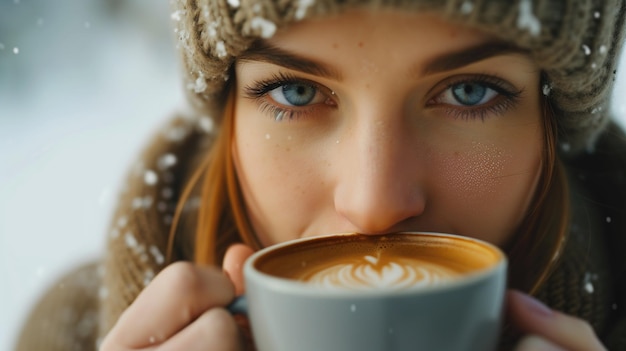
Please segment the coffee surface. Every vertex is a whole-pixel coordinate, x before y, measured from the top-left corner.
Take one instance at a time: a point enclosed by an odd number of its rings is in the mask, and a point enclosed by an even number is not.
[[[409,234],[394,234],[381,236],[355,235],[320,238],[304,243],[282,248],[265,256],[257,262],[256,266],[263,272],[280,277],[302,281],[327,290],[340,289],[399,289],[430,286],[444,283],[490,266],[499,260],[498,254],[491,249],[467,240],[455,240],[447,238]]]
[[[432,260],[402,257],[388,257],[383,250],[378,257],[368,255],[354,258],[347,262],[342,258],[337,258],[335,262],[328,262],[310,270],[304,270],[302,275],[296,278],[323,288],[334,289],[405,288],[416,286],[427,286],[439,284],[454,279],[462,274],[458,271],[442,264],[438,264]]]

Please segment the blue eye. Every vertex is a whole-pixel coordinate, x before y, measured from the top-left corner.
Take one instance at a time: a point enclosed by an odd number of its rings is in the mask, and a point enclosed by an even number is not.
[[[287,83],[269,92],[269,95],[278,103],[289,106],[304,106],[310,104],[318,95],[318,90],[312,85],[301,83]]]
[[[427,107],[434,108],[449,116],[466,120],[483,119],[490,116],[502,115],[517,103],[523,91],[505,80],[496,76],[480,74],[472,74],[451,77],[439,83],[442,88],[436,89],[439,93],[427,102]]]
[[[487,102],[494,98],[498,93],[494,90],[488,87],[484,84],[471,82],[469,83],[460,83],[452,86],[444,93],[445,97],[453,98],[454,102],[448,101],[446,102],[453,105],[474,106],[482,104]]]

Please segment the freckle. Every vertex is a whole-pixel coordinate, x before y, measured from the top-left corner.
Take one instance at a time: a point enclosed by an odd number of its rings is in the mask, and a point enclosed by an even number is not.
[[[370,84],[369,83],[365,85],[365,88],[368,89],[370,88]]]
[[[510,157],[494,145],[482,144],[474,141],[466,153],[461,154],[461,151],[455,151],[447,161],[446,170],[446,176],[449,183],[459,191],[468,196],[476,194],[493,192],[501,180],[502,173],[505,169],[505,165],[510,161]]]
[[[358,47],[362,48],[364,45],[364,43],[363,42],[359,42],[358,45]]]
[[[333,43],[332,46],[333,49],[338,49],[339,47],[340,46],[336,43]]]

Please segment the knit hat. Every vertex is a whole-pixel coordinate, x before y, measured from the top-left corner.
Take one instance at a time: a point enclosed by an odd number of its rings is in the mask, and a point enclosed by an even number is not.
[[[626,4],[621,0],[384,0],[172,0],[173,9],[172,18],[177,22],[176,31],[183,57],[185,84],[193,103],[215,119],[219,119],[223,108],[230,69],[235,59],[259,38],[269,38],[279,29],[293,22],[313,17],[338,13],[351,6],[390,6],[408,11],[426,11],[438,13],[445,19],[480,30],[527,50],[545,74],[542,90],[549,100],[557,116],[561,151],[567,155],[591,147],[609,121],[610,98],[615,77],[615,68],[623,39]]]

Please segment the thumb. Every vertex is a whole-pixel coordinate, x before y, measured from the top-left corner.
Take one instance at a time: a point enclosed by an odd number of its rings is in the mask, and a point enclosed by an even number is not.
[[[230,245],[225,254],[222,266],[224,271],[228,274],[235,288],[236,295],[241,295],[245,290],[243,272],[243,265],[246,259],[254,253],[254,250],[248,246],[240,243]]]

